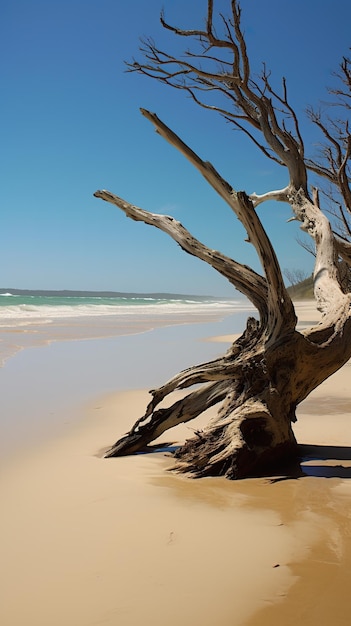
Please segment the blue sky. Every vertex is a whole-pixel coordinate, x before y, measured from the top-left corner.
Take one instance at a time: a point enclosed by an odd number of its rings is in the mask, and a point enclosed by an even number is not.
[[[161,46],[173,49],[173,37],[161,29],[158,16],[163,5],[169,21],[184,27],[202,26],[206,11],[207,0],[128,0],[3,0],[0,10],[1,82],[1,204],[0,213],[1,247],[0,286],[35,289],[84,289],[149,292],[158,291],[235,296],[230,285],[210,267],[186,254],[169,238],[155,229],[129,220],[117,209],[93,197],[94,190],[104,187],[147,210],[175,215],[201,241],[261,271],[253,247],[244,242],[245,235],[237,219],[185,159],[153,131],[153,127],[139,113],[140,106],[153,111],[205,159],[211,161],[236,189],[260,193],[286,184],[285,172],[263,157],[219,117],[199,109],[185,95],[138,75],[125,73],[124,61],[138,55],[139,36],[152,35]],[[324,88],[350,44],[351,6],[343,0],[265,0],[242,0],[243,22],[253,66],[259,70],[262,60],[271,68],[278,88],[282,74],[287,78],[291,101],[298,111],[326,96]],[[312,270],[312,257],[297,244],[298,225],[287,222],[291,211],[281,204],[262,205],[259,213],[277,251],[282,268]],[[307,123],[302,126],[308,141],[316,140]],[[217,4],[223,12],[230,0],[218,0]]]

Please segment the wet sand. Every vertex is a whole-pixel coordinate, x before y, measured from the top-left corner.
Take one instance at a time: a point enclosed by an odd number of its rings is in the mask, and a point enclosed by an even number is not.
[[[131,391],[103,398],[85,414],[83,423],[70,430],[70,435],[59,438],[7,468],[1,490],[3,514],[1,523],[3,540],[1,588],[5,598],[0,607],[0,622],[9,626],[29,625],[33,626],[60,625],[85,626],[99,624],[134,626],[140,623],[162,625],[190,624],[221,625],[240,623],[273,592],[285,593],[289,585],[290,575],[287,569],[275,570],[274,563],[288,560],[295,550],[300,551],[297,540],[284,529],[276,512],[255,504],[258,494],[264,491],[263,483],[252,481],[246,488],[220,480],[191,481],[169,474],[166,470],[171,461],[163,455],[156,454],[109,460],[101,458],[99,451],[127,428],[146,403],[147,392]],[[303,528],[308,526],[303,520],[298,523],[297,535],[304,534]]]
[[[98,626],[135,626],[141,623],[156,625],[253,626],[305,624],[313,625],[348,624],[349,595],[347,587],[351,550],[351,428],[349,422],[348,384],[350,368],[348,364],[303,402],[295,429],[298,441],[305,445],[304,478],[284,480],[253,479],[237,482],[215,479],[192,480],[169,473],[172,459],[163,452],[118,459],[102,459],[103,450],[128,429],[145,408],[149,396],[145,390],[114,391],[106,388],[92,398],[87,394],[85,404],[67,414],[67,424],[52,435],[13,454],[6,462],[1,475],[1,579],[0,623],[6,626]],[[161,440],[173,444],[183,440],[202,422],[197,421],[164,434]],[[298,319],[303,323],[316,313],[307,303]],[[66,343],[61,348],[69,355],[72,344]]]

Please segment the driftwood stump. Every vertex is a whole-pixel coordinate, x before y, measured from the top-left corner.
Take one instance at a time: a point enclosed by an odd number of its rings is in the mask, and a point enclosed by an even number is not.
[[[249,318],[246,329],[222,358],[184,370],[158,389],[151,391],[152,398],[145,412],[128,433],[113,445],[106,456],[129,454],[144,448],[169,428],[197,417],[210,406],[217,405],[217,414],[204,429],[178,449],[175,455],[175,469],[195,476],[222,475],[232,479],[268,473],[275,467],[282,467],[288,459],[297,455],[297,445],[292,428],[297,405],[351,357],[351,304],[350,283],[351,247],[346,238],[336,235],[321,207],[318,191],[309,185],[308,176],[325,180],[336,190],[344,232],[351,237],[347,214],[351,212],[350,168],[351,142],[348,119],[336,118],[328,130],[319,113],[310,112],[310,120],[321,130],[325,142],[324,161],[307,160],[297,115],[288,100],[285,79],[281,95],[273,89],[265,65],[260,78],[252,74],[241,22],[241,10],[237,0],[230,2],[230,17],[219,16],[214,29],[214,2],[208,0],[206,28],[202,30],[184,30],[169,25],[161,15],[161,24],[175,36],[194,43],[195,48],[179,58],[162,51],[150,40],[143,43],[144,63],[133,61],[128,69],[154,78],[178,89],[183,89],[199,105],[220,114],[237,129],[241,130],[266,157],[285,168],[289,179],[286,187],[259,195],[236,191],[209,162],[203,160],[154,114],[142,109],[142,113],[154,126],[157,132],[185,156],[226,203],[245,228],[250,243],[255,247],[262,269],[262,275],[203,244],[172,217],[148,212],[105,190],[98,191],[93,195],[117,206],[131,219],[152,225],[168,234],[182,249],[209,264],[250,300],[257,310],[257,319]],[[295,310],[283,280],[276,254],[257,214],[257,207],[265,201],[278,201],[291,205],[292,217],[311,238],[315,248],[314,293],[322,318],[317,326],[301,332],[297,331]],[[348,115],[351,84],[351,61],[345,57],[341,66],[342,88],[334,92]],[[194,389],[166,408],[159,404],[176,389]]]

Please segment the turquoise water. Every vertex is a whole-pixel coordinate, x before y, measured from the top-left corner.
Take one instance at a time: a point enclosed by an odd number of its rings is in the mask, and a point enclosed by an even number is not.
[[[96,406],[100,405],[101,397],[107,394],[127,389],[155,388],[184,368],[212,359],[226,351],[227,344],[205,341],[206,337],[240,331],[245,327],[246,314],[242,312],[230,316],[219,322],[184,324],[153,329],[148,332],[111,336],[104,338],[99,337],[92,340],[66,341],[57,340],[57,328],[49,325],[45,343],[37,343],[39,335],[35,326],[33,336],[30,329],[14,333],[15,340],[24,348],[8,359],[0,371],[0,394],[2,406],[0,418],[0,462],[28,446],[65,430],[68,424],[81,417],[78,408],[96,401]],[[72,339],[77,339],[77,330],[70,327]],[[0,331],[0,361],[1,357],[1,340],[7,333]],[[25,346],[22,342],[26,338],[30,341]],[[49,339],[55,337],[55,342]]]
[[[225,314],[248,307],[243,301],[203,296],[183,296],[168,294],[127,294],[111,295],[67,293],[67,292],[44,294],[35,292],[23,294],[14,293],[2,290],[0,294],[0,326],[8,325],[15,326],[33,322],[38,323],[55,319],[66,318],[105,316],[118,316],[138,314],[156,315],[193,314],[201,315],[214,313]]]
[[[9,292],[0,293],[0,307],[17,306],[30,306],[34,307],[51,306],[71,306],[73,307],[86,305],[99,306],[144,306],[174,304],[194,304],[209,303],[213,304],[217,301],[215,298],[190,296],[175,296],[169,295],[165,296],[159,295],[131,295],[109,296],[53,295],[31,295],[13,294]],[[226,302],[224,298],[221,302]]]
[[[47,293],[40,292],[13,293],[9,290],[0,290],[0,367],[21,350],[60,341],[92,339],[144,333],[154,328],[169,326],[217,321],[222,320],[232,315],[246,317],[252,306],[245,301],[196,296],[165,294],[124,294],[96,293],[53,292]]]

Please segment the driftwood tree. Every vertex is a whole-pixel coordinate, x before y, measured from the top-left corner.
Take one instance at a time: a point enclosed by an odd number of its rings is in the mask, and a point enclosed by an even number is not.
[[[208,0],[205,30],[183,30],[170,25],[161,17],[162,26],[176,36],[190,41],[194,49],[177,58],[157,48],[151,39],[142,43],[143,63],[135,61],[128,68],[189,93],[197,105],[218,113],[243,132],[264,155],[286,169],[289,181],[285,188],[258,195],[235,190],[209,162],[205,162],[153,113],[142,109],[142,114],[153,124],[158,133],[182,153],[198,170],[215,191],[223,198],[246,229],[249,240],[256,250],[262,266],[262,275],[226,256],[205,246],[172,217],[147,212],[107,191],[96,191],[95,196],[114,204],[132,219],[152,225],[165,232],[187,252],[208,263],[250,300],[257,310],[259,319],[249,318],[244,332],[221,358],[184,370],[156,390],[151,391],[152,398],[144,414],[125,435],[107,452],[106,456],[124,455],[140,450],[174,425],[191,420],[213,405],[218,405],[218,411],[207,427],[179,448],[175,454],[175,469],[194,476],[223,475],[231,479],[267,474],[298,454],[297,443],[292,429],[297,405],[351,357],[351,296],[342,279],[344,267],[351,265],[351,245],[343,238],[334,233],[330,222],[321,208],[317,188],[310,188],[309,178],[326,180],[338,195],[341,219],[348,224],[347,214],[351,209],[351,192],[349,184],[351,141],[347,119],[350,106],[351,79],[350,60],[344,59],[340,69],[341,87],[335,95],[344,114],[344,118],[324,119],[318,112],[310,111],[310,118],[321,130],[324,140],[324,151],[316,161],[307,160],[297,115],[289,102],[285,80],[280,94],[274,90],[265,66],[259,79],[253,77],[241,24],[241,8],[236,0],[229,2],[229,17],[214,14],[213,0]],[[296,330],[297,321],[293,304],[285,286],[275,252],[256,212],[257,205],[274,199],[289,204],[302,229],[315,241],[314,294],[322,316],[319,325],[302,332]],[[159,404],[175,390],[189,388],[195,385],[195,389],[165,408]]]

